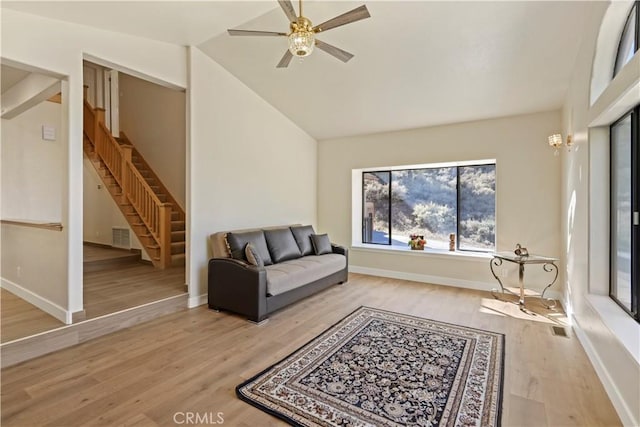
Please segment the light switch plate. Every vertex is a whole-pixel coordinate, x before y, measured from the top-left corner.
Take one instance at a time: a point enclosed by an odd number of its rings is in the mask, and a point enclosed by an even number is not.
[[[55,127],[47,125],[42,125],[42,139],[48,141],[55,141],[56,139],[56,131]]]

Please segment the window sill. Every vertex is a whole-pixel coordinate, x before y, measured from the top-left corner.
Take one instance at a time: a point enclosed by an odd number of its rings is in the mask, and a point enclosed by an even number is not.
[[[636,361],[640,365],[640,324],[632,318],[608,296],[589,294],[587,300],[593,309],[597,312],[605,326],[612,331],[613,335],[619,340]]]
[[[384,253],[403,256],[413,256],[438,258],[451,260],[456,259],[482,262],[486,262],[492,258],[491,253],[466,251],[448,251],[439,249],[435,249],[426,247],[423,251],[417,250],[412,250],[408,247],[390,246],[377,245],[373,244],[353,243],[350,249],[359,252],[363,252]]]

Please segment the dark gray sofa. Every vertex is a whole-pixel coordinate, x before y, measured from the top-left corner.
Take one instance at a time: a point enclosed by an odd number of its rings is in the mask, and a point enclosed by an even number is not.
[[[213,257],[209,260],[208,273],[208,304],[211,309],[228,311],[244,315],[252,322],[260,322],[266,319],[269,314],[294,302],[334,285],[346,282],[348,277],[348,252],[346,248],[332,244],[329,254],[315,255],[310,239],[307,235],[311,226],[289,226],[215,233],[210,236],[210,244]],[[247,241],[255,248],[266,265],[262,266],[251,265],[244,254]]]

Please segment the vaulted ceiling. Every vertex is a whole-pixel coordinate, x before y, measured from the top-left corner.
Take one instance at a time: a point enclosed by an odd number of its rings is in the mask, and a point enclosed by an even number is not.
[[[318,49],[301,63],[295,58],[287,69],[274,68],[286,49],[286,37],[230,37],[225,30],[229,28],[287,31],[288,21],[275,1],[184,2],[3,2],[2,6],[58,19],[182,45],[195,45],[315,138],[319,139],[435,125],[556,109],[561,107],[582,38],[582,24],[593,10],[593,3],[573,1],[474,2],[366,1],[371,18],[322,33],[318,38],[355,54],[346,65]],[[316,24],[363,4],[349,1],[309,1],[304,3],[305,15]]]

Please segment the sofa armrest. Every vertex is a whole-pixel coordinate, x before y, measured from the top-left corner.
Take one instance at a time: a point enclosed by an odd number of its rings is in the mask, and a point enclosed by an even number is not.
[[[346,282],[348,279],[348,271],[349,265],[348,250],[347,248],[339,245],[333,244],[332,245],[332,252],[336,254],[340,254],[345,256],[346,260],[345,261],[345,267],[343,271],[343,277],[340,282],[341,283]]]
[[[235,259],[227,258],[213,258],[209,260],[208,273],[208,302],[210,308],[226,310],[246,315],[250,320],[258,322],[264,319],[267,310],[266,303],[267,288],[266,283],[266,270],[262,267],[257,267]]]
[[[339,254],[347,256],[348,254],[348,249],[345,247],[335,244],[332,243],[331,245],[333,254],[334,253]]]

